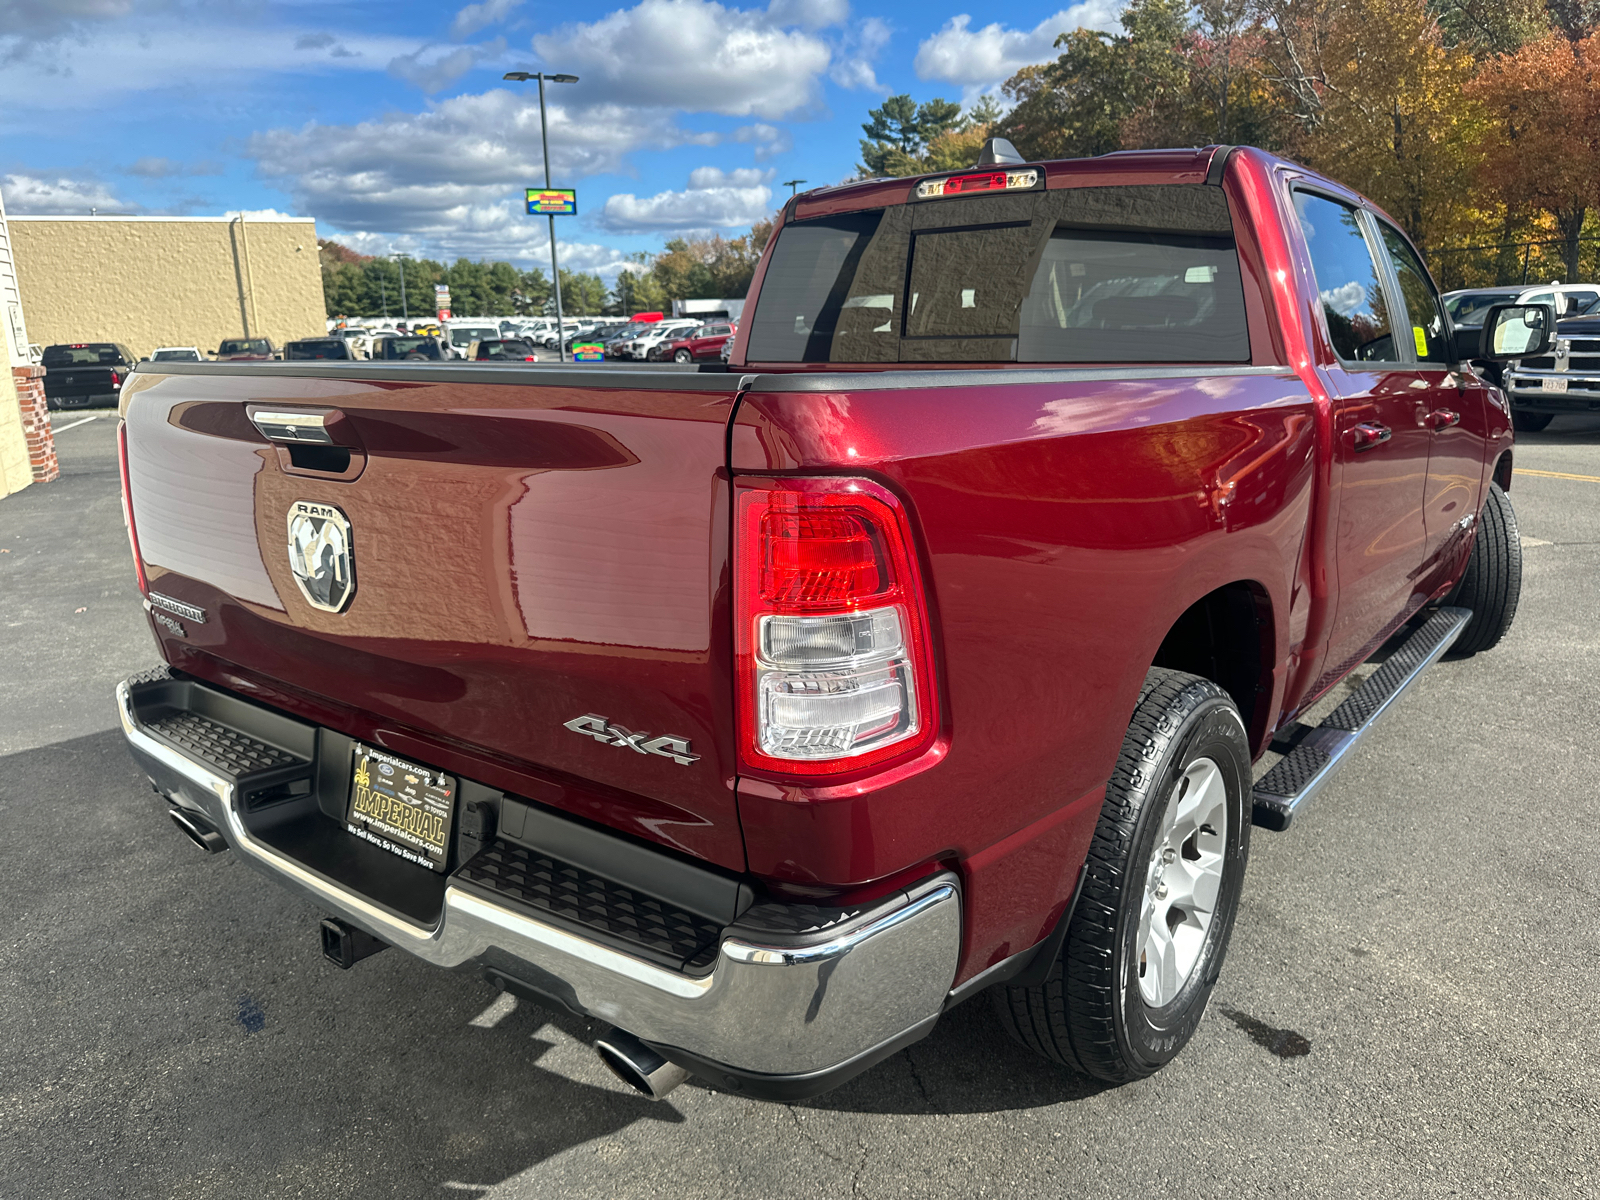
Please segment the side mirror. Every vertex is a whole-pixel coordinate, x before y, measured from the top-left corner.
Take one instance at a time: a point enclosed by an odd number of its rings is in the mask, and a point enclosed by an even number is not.
[[[1476,358],[1483,361],[1500,362],[1541,355],[1550,350],[1554,342],[1556,322],[1554,306],[1549,304],[1495,305],[1487,311],[1482,330],[1481,343]]]

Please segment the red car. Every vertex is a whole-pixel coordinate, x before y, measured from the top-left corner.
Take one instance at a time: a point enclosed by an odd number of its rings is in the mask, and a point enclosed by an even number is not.
[[[324,953],[342,967],[387,946],[609,1024],[595,1050],[623,1079],[656,1099],[694,1074],[716,1089],[791,1102],[829,1089],[927,1034],[948,1008],[988,989],[1007,1032],[1042,1055],[1114,1084],[1154,1074],[1193,1036],[1222,968],[1240,902],[1253,827],[1283,832],[1393,703],[1439,658],[1489,651],[1513,622],[1521,579],[1508,401],[1473,365],[1548,354],[1556,322],[1548,304],[1494,305],[1471,338],[1453,328],[1420,255],[1392,218],[1335,181],[1256,149],[1213,146],[1028,164],[994,141],[977,167],[913,179],[873,179],[792,198],[760,260],[726,371],[547,366],[499,378],[449,362],[145,364],[122,394],[121,473],[141,596],[165,664],[117,686],[123,732],[178,828],[206,850],[229,850],[318,906]],[[1320,828],[1295,819],[1292,848],[1305,889],[1352,886],[1359,844],[1310,847]],[[1449,781],[1403,775],[1389,782],[1419,812],[1449,812]],[[1474,741],[1476,716],[1435,691],[1436,738]],[[734,329],[726,321],[672,351],[709,358]],[[1383,662],[1326,711],[1316,703],[1383,648]],[[1341,985],[1336,967],[1282,976],[1282,989]],[[351,990],[352,1022],[384,1017],[377,990]],[[157,903],[150,910],[195,957],[193,930]],[[425,1075],[432,1049],[411,1040],[412,1072]],[[1257,946],[1295,934],[1255,928]]]
[[[731,321],[704,325],[690,332],[687,336],[664,343],[652,351],[650,357],[652,361],[671,361],[679,363],[720,360],[723,346],[736,334],[737,326]]]

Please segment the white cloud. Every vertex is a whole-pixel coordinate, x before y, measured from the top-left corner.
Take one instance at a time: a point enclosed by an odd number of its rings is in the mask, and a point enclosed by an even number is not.
[[[1338,314],[1347,318],[1367,307],[1368,295],[1366,288],[1359,281],[1351,281],[1337,288],[1321,291],[1320,297],[1324,304]]]
[[[613,12],[593,23],[571,25],[532,39],[535,50],[552,68],[580,75],[582,81],[574,91],[615,103],[774,119],[818,104],[818,80],[828,69],[833,53],[815,30],[843,19],[848,7],[840,0],[775,0],[768,10],[729,9],[713,0],[642,0],[635,8]]]
[[[119,199],[104,185],[96,181],[62,177],[48,178],[33,174],[17,173],[0,176],[0,194],[9,215],[88,215],[91,210],[126,213],[140,210],[138,206]]]
[[[754,145],[754,158],[758,161],[763,161],[787,152],[793,148],[792,134],[786,129],[764,123],[756,123],[748,126],[741,126],[730,135],[730,141]]]
[[[611,232],[699,232],[748,226],[771,214],[772,191],[767,185],[774,172],[745,168],[726,171],[713,167],[701,167],[691,173],[686,191],[666,191],[644,199],[627,192],[611,196],[606,202],[598,223]]]
[[[292,195],[296,207],[334,229],[411,235],[444,253],[502,257],[544,244],[544,223],[527,217],[520,189],[543,182],[538,101],[530,92],[498,90],[447,99],[418,114],[396,114],[356,125],[308,125],[298,130],[278,130],[253,137],[247,147],[264,177]],[[563,181],[622,169],[625,155],[640,148],[668,149],[682,144],[714,144],[717,135],[685,133],[668,115],[608,106],[577,110],[556,105],[549,108],[553,173]]]
[[[503,52],[506,46],[502,38],[489,42],[442,51],[432,47],[425,47],[409,54],[397,56],[388,63],[388,73],[430,94],[447,87],[487,58],[491,58]]]
[[[146,156],[138,159],[122,170],[125,174],[148,179],[163,179],[187,176],[213,176],[222,174],[222,167],[215,162],[205,161],[187,165],[166,157]]]
[[[0,70],[0,114],[102,109],[128,100],[129,95],[179,90],[189,95],[232,96],[249,76],[282,73],[291,77],[275,81],[280,89],[296,88],[299,75],[350,71],[377,72],[397,56],[418,51],[418,40],[378,34],[346,36],[333,47],[347,53],[312,53],[294,47],[304,30],[242,31],[233,23],[178,22],[162,19],[88,29]],[[138,37],[137,50],[130,49],[129,37]]]
[[[951,18],[941,30],[920,43],[914,64],[918,78],[956,83],[974,93],[1004,81],[1024,66],[1052,60],[1060,53],[1053,45],[1059,34],[1081,27],[1110,30],[1116,27],[1116,18],[1123,7],[1119,0],[1086,0],[1045,19],[1031,30],[1010,29],[995,22],[974,31],[968,13]]]
[[[887,23],[876,17],[869,17],[863,21],[847,41],[843,54],[830,73],[830,78],[839,85],[846,88],[876,91],[884,90],[876,79],[873,62],[890,40],[891,30]]]
[[[483,2],[469,4],[458,11],[452,23],[450,34],[452,38],[464,38],[490,25],[502,22],[520,4],[522,0],[483,0]]]

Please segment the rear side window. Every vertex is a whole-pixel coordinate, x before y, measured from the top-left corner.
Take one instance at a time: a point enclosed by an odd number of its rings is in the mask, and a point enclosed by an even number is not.
[[[1295,192],[1294,203],[1309,253],[1330,338],[1338,358],[1350,362],[1388,362],[1401,361],[1378,268],[1354,207],[1306,192]]]
[[[1232,227],[1222,189],[1197,184],[1071,189],[1007,196],[941,200],[800,222],[782,229],[750,322],[748,357],[752,362],[1249,362],[1250,352],[1242,284]]]

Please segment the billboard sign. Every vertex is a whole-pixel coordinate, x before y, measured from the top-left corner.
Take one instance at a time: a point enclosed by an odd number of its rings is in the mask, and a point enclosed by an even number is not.
[[[526,188],[527,213],[531,215],[575,215],[577,211],[576,202],[576,194],[575,189]]]

